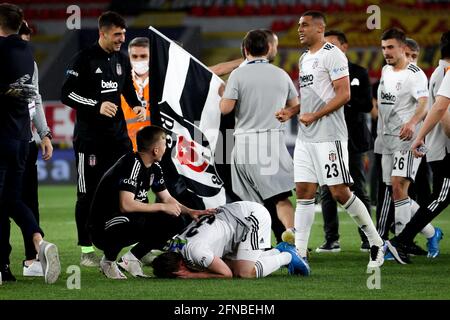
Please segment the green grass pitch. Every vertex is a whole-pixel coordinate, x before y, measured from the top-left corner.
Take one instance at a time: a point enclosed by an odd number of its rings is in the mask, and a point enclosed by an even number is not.
[[[74,218],[75,186],[45,186],[40,188],[41,225],[46,233],[46,239],[58,245],[62,266],[62,272],[59,280],[53,285],[46,285],[42,278],[23,278],[21,264],[24,253],[22,238],[19,229],[13,224],[11,243],[13,247],[11,258],[11,267],[18,280],[14,283],[4,283],[0,288],[0,300],[7,299],[92,299],[107,300],[111,299],[190,300],[218,299],[223,300],[250,300],[345,299],[450,299],[450,289],[450,213],[448,209],[434,221],[434,225],[442,227],[445,236],[441,243],[441,254],[437,259],[431,260],[424,257],[414,257],[412,265],[402,266],[392,261],[387,261],[381,269],[380,281],[381,289],[368,289],[367,283],[373,283],[369,278],[374,275],[365,273],[369,255],[359,251],[360,240],[355,226],[346,213],[340,212],[340,228],[342,252],[337,254],[318,254],[313,252],[310,258],[312,274],[309,278],[289,276],[285,268],[264,279],[252,280],[237,279],[229,280],[184,280],[136,279],[130,278],[125,281],[115,281],[107,279],[95,268],[81,268],[81,289],[68,289],[67,281],[71,274],[66,272],[69,266],[79,264],[80,251],[76,244],[76,230]],[[322,217],[318,212],[312,229],[309,247],[314,249],[323,242]],[[420,235],[416,238],[421,246],[425,246],[425,240]],[[145,271],[151,275],[151,268],[146,267]]]

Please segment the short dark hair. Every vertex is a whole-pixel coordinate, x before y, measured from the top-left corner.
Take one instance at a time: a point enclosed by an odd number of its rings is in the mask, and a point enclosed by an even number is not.
[[[325,25],[327,23],[325,15],[322,12],[318,11],[310,10],[305,12],[300,16],[302,17],[306,16],[310,16],[314,19],[319,19],[323,21]]]
[[[122,16],[115,12],[111,11],[107,11],[103,13],[99,16],[98,23],[98,27],[99,29],[106,28],[110,28],[114,26],[122,28],[127,28],[126,22],[124,18]]]
[[[24,16],[23,11],[19,6],[13,4],[7,3],[0,3],[0,27],[9,31],[13,31],[13,32],[17,33],[23,21]]]
[[[19,35],[31,35],[32,31],[28,24],[24,19],[23,21],[18,32]]]
[[[261,31],[263,31],[267,36],[269,44],[270,43],[274,42],[275,38],[275,34],[272,30],[268,29],[261,29]]]
[[[440,40],[440,45],[441,59],[450,59],[450,30],[443,33]]]
[[[149,39],[145,37],[137,37],[133,39],[132,39],[129,44],[128,47],[129,50],[131,47],[140,47],[149,48]]]
[[[244,46],[247,51],[253,56],[255,57],[262,56],[267,54],[269,49],[268,37],[267,35],[264,31],[260,30],[252,30],[247,33],[247,34],[244,39]]]
[[[336,30],[330,30],[326,32],[325,32],[324,36],[326,37],[331,36],[336,36],[341,45],[346,44],[348,44],[348,41],[346,36],[342,31]]]
[[[384,31],[381,37],[381,40],[384,40],[395,39],[400,42],[404,44],[406,44],[406,36],[403,30],[393,27],[395,28],[391,28]]]
[[[146,151],[148,150],[157,142],[163,137],[165,137],[166,133],[164,129],[160,127],[152,125],[153,126],[146,126],[142,128],[137,132],[136,137],[137,147],[138,151]]]
[[[180,263],[183,259],[179,252],[165,252],[156,257],[152,262],[153,272],[154,275],[159,278],[175,278],[177,277],[174,273],[179,270]]]
[[[406,38],[405,41],[406,46],[413,51],[419,52],[420,51],[420,47],[419,45],[414,39],[410,38]]]

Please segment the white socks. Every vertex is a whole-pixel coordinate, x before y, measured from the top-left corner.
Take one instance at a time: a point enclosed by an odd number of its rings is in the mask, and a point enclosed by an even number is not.
[[[398,236],[402,231],[411,218],[411,202],[409,197],[401,200],[394,200],[395,210],[395,235]]]
[[[427,239],[433,237],[435,233],[435,228],[429,223],[422,229],[420,233]],[[411,203],[411,218],[414,216],[420,207],[417,203],[417,202],[412,199],[410,199]]]
[[[351,217],[366,235],[371,246],[383,246],[383,241],[379,235],[367,210],[367,209],[361,200],[353,194],[350,198],[346,203],[342,205],[344,207]]]
[[[307,251],[308,242],[312,225],[314,221],[315,213],[315,199],[298,199],[296,207],[294,224],[295,230],[295,245],[301,257],[306,257]]]
[[[260,278],[265,277],[276,271],[281,267],[290,263],[292,258],[291,254],[287,252],[280,253],[277,249],[271,249],[273,250],[266,251],[261,255],[255,263],[256,278]],[[269,252],[272,254],[265,254]]]

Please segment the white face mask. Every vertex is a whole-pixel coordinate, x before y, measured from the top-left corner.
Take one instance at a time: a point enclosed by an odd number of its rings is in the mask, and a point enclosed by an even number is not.
[[[132,67],[135,73],[139,75],[142,75],[149,71],[149,65],[148,61],[138,61],[136,62],[131,62]]]

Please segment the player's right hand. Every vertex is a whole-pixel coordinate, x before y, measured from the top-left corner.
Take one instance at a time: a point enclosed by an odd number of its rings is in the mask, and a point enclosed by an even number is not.
[[[289,112],[286,108],[283,108],[281,109],[275,113],[275,116],[278,121],[283,122],[284,122],[290,119],[291,117],[290,113]]]
[[[111,118],[114,117],[118,109],[118,106],[113,103],[108,101],[103,101],[100,108],[100,114]]]
[[[163,209],[162,211],[170,215],[177,217],[181,214],[181,208],[178,204],[170,203],[165,203],[161,205],[163,205]]]
[[[411,150],[416,158],[422,157],[426,154],[423,152],[425,149],[425,144],[423,139],[419,140],[416,139],[411,146]]]

